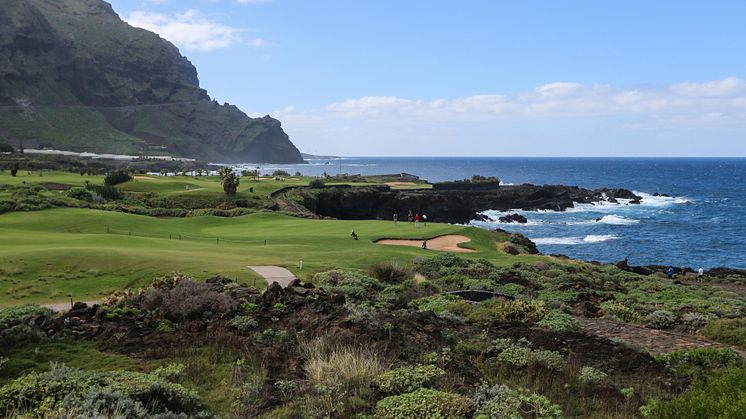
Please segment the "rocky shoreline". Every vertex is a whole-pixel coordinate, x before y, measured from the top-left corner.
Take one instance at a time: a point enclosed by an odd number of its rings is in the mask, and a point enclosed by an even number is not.
[[[417,214],[427,214],[429,220],[450,223],[467,223],[473,220],[487,219],[481,213],[488,210],[508,211],[513,209],[530,211],[541,210],[564,211],[569,208],[573,208],[575,204],[618,203],[622,200],[629,204],[638,204],[642,201],[641,197],[626,189],[611,189],[607,188],[591,190],[575,186],[522,184],[513,186],[502,186],[486,190],[480,188],[451,190],[442,188],[434,189],[394,190],[387,186],[352,187],[344,185],[313,189],[309,188],[299,188],[288,192],[288,197],[305,208],[311,213],[321,216],[342,219],[374,219],[391,220],[396,213],[400,220],[405,219],[410,210]]]

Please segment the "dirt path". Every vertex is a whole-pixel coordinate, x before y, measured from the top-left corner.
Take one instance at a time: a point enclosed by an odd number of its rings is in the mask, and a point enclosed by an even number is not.
[[[458,253],[467,253],[476,252],[475,250],[457,246],[461,243],[466,243],[471,241],[471,238],[461,235],[444,235],[431,239],[427,239],[427,250],[433,250],[446,251]],[[422,247],[424,239],[416,240],[390,239],[384,239],[376,241],[377,244],[386,245],[391,245],[417,247]]]
[[[579,318],[582,330],[586,332],[611,339],[620,339],[638,348],[644,349],[654,354],[669,352],[676,350],[700,348],[725,348],[730,346],[710,341],[702,337],[678,332],[651,329],[635,325],[618,323],[611,320]],[[730,347],[745,356],[746,351],[735,347]]]
[[[296,278],[290,271],[285,268],[277,266],[247,266],[251,269],[263,277],[264,277],[268,285],[273,282],[277,282],[283,288],[287,287],[290,283],[296,279]]]

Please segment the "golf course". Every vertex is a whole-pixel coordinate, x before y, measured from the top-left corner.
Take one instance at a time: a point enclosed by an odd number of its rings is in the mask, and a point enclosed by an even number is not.
[[[535,256],[510,256],[503,252],[498,244],[508,239],[506,235],[466,226],[431,223],[417,227],[411,223],[373,220],[350,221],[298,218],[264,210],[237,217],[198,216],[186,217],[156,217],[85,208],[54,208],[38,211],[17,211],[0,215],[0,306],[28,303],[48,303],[98,300],[116,291],[144,286],[156,277],[175,272],[203,279],[220,275],[261,287],[265,285],[246,265],[275,265],[289,268],[298,278],[309,278],[316,272],[336,268],[366,269],[370,264],[390,260],[407,262],[416,256],[434,255],[439,251],[403,246],[386,246],[374,243],[382,239],[428,239],[450,234],[464,235],[470,239],[463,247],[474,250],[467,257],[488,259],[497,265],[506,266],[523,259],[537,259]],[[139,176],[121,186],[120,190],[133,194],[151,193],[178,199],[225,199],[218,179],[214,177],[162,177]],[[16,177],[0,174],[0,185],[57,185],[82,186],[103,181],[103,177],[54,172],[30,175],[23,173]],[[265,201],[272,191],[288,186],[308,184],[308,178],[297,178],[280,181],[269,178],[243,181],[233,200],[255,197]],[[42,195],[61,195],[62,192],[44,189]],[[350,233],[355,229],[360,240],[353,240]]]

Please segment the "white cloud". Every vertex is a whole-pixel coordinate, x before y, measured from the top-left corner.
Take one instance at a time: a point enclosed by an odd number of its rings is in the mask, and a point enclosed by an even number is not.
[[[726,79],[702,83],[682,83],[659,89],[616,89],[610,86],[597,84],[588,85],[565,82],[544,84],[530,91],[511,95],[483,94],[451,99],[436,99],[432,100],[401,98],[394,96],[371,96],[347,100],[330,104],[322,111],[350,117],[398,115],[443,119],[470,119],[479,120],[527,118],[559,117],[642,114],[688,114],[729,116],[735,114],[743,114],[746,103],[746,81],[732,77]]]
[[[699,98],[711,97],[720,98],[746,93],[746,81],[734,77],[730,77],[725,79],[700,83],[687,82],[674,85],[670,88],[673,92],[683,96]]]
[[[154,32],[184,49],[205,52],[226,48],[242,43],[242,35],[246,29],[229,26],[209,20],[197,10],[192,9],[175,15],[169,15],[139,11],[135,11],[124,17],[125,21],[131,25]],[[263,45],[267,42],[259,38],[248,41],[248,45],[257,46]]]
[[[622,89],[607,85],[562,82],[545,84],[529,90],[512,94],[483,94],[454,98],[423,99],[392,96],[367,96],[332,103],[317,109],[305,110],[288,107],[274,113],[300,148],[310,152],[355,155],[476,155],[658,155],[672,151],[693,155],[713,155],[746,154],[746,147],[738,139],[746,136],[746,81],[732,77],[700,83],[683,83],[655,88],[645,87]]]

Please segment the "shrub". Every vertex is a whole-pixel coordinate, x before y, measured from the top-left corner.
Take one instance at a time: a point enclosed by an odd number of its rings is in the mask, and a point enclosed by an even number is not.
[[[309,182],[309,187],[312,188],[321,188],[325,187],[325,182],[321,179],[314,179]]]
[[[681,419],[716,418],[742,418],[746,409],[746,369],[740,368],[733,368],[712,377],[706,382],[697,385],[670,401],[655,404],[652,408],[651,416],[659,418]]]
[[[425,387],[436,378],[445,375],[445,371],[433,365],[419,365],[415,366],[407,366],[388,371],[382,374],[376,379],[375,383],[383,392],[391,394],[398,394],[411,392],[421,387]]]
[[[471,399],[461,395],[429,389],[419,389],[415,391],[399,395],[386,397],[377,403],[375,413],[375,418],[396,419],[423,418],[437,418],[441,419],[464,418],[472,409]]]
[[[89,202],[93,201],[93,197],[90,191],[89,191],[84,188],[76,187],[77,188],[72,188],[66,192],[67,196],[75,199]]]
[[[746,347],[746,318],[741,318],[737,319],[719,319],[711,322],[705,327],[704,332],[705,336],[716,341],[744,347]]]
[[[514,367],[521,368],[531,365],[558,371],[562,369],[565,363],[563,357],[559,352],[547,350],[538,350],[531,348],[531,343],[527,340],[523,338],[517,341],[508,338],[494,339],[492,345],[489,349],[489,352],[498,353],[494,359],[499,362],[507,363]]]
[[[108,186],[112,186],[127,182],[132,180],[132,177],[125,171],[115,171],[107,174],[104,180],[104,184]]]
[[[706,325],[709,320],[708,317],[698,313],[686,313],[681,316],[681,322],[689,329],[699,329]]]
[[[30,317],[41,316],[49,317],[52,315],[52,311],[46,308],[34,305],[25,305],[16,307],[0,308],[0,324],[10,324]]]
[[[63,365],[53,364],[48,372],[40,373],[34,372],[18,378],[0,388],[0,412],[22,410],[32,417],[44,417],[61,409],[69,410],[78,405],[95,407],[103,405],[97,402],[108,397],[110,401],[116,399],[130,408],[137,410],[135,402],[146,408],[150,414],[171,412],[176,413],[194,414],[203,410],[204,406],[194,393],[178,384],[166,381],[155,375],[126,371],[84,371],[68,368]]]
[[[174,331],[174,327],[172,322],[170,320],[166,319],[160,319],[159,321],[158,319],[156,326],[156,330],[159,331],[169,333]]]
[[[369,267],[369,274],[373,277],[385,283],[400,283],[405,281],[411,277],[412,273],[406,268],[394,261],[388,261],[375,264]]]
[[[534,323],[542,319],[546,314],[547,310],[543,301],[531,300],[523,300],[505,301],[501,299],[493,299],[475,305],[467,314],[467,318],[471,321],[477,323],[487,325],[499,323],[508,323],[512,322],[523,323]]]
[[[582,383],[587,384],[597,384],[606,379],[609,376],[606,373],[593,367],[586,366],[581,368],[578,378]]]
[[[233,311],[238,304],[230,297],[213,289],[211,284],[196,282],[186,279],[179,281],[172,289],[156,288],[149,288],[142,296],[142,307],[147,310],[159,310],[163,316],[170,320],[177,321],[187,320],[210,314],[223,314]]]
[[[744,360],[737,352],[730,348],[697,348],[695,349],[674,351],[656,356],[656,360],[662,364],[670,371],[677,375],[695,378],[703,379],[717,369],[744,365]]]
[[[537,325],[543,328],[559,332],[566,332],[577,331],[579,328],[579,321],[574,317],[558,310],[551,310],[544,318],[537,323]]]
[[[635,322],[639,320],[639,315],[635,311],[623,304],[619,302],[612,300],[602,302],[599,306],[603,311],[606,314],[610,315],[623,322]]]
[[[348,391],[359,392],[368,387],[384,370],[383,362],[379,354],[371,348],[354,346],[336,345],[323,338],[318,338],[311,341],[303,342],[300,346],[301,354],[305,361],[304,368],[307,377],[313,384],[330,385],[341,385]]]
[[[410,301],[408,305],[413,308],[417,309],[420,311],[431,311],[436,314],[439,314],[447,311],[452,313],[456,311],[456,307],[466,304],[463,298],[459,296],[450,294],[441,294],[439,295],[429,296],[420,298]]]
[[[272,176],[275,177],[289,177],[291,176],[290,173],[284,170],[276,170],[272,172]]]
[[[672,312],[664,310],[657,310],[652,313],[648,315],[647,320],[649,326],[656,329],[665,329],[669,328],[674,325],[676,321],[676,317]]]
[[[252,316],[244,315],[239,315],[231,319],[229,323],[230,326],[237,331],[238,334],[245,335],[249,333],[258,326],[257,322]]]
[[[525,389],[514,390],[504,385],[496,385],[494,386],[483,386],[475,391],[474,400],[477,407],[475,418],[482,419],[502,418],[509,419],[520,419],[524,417],[547,418],[563,418],[562,409],[544,396],[532,393]]]
[[[87,189],[91,191],[94,201],[98,202],[102,200],[118,200],[122,199],[122,195],[116,187],[109,185],[100,186],[96,185],[89,185]]]
[[[106,418],[129,419],[137,419],[150,416],[148,410],[139,402],[119,392],[104,388],[105,389],[93,389],[85,397],[80,400],[71,400],[67,401],[65,408],[72,415],[69,417],[88,418]]]
[[[320,287],[326,289],[327,291],[341,293],[353,300],[361,301],[369,299],[369,294],[382,289],[383,285],[377,280],[356,271],[336,270],[332,270],[314,275],[313,282]]]

